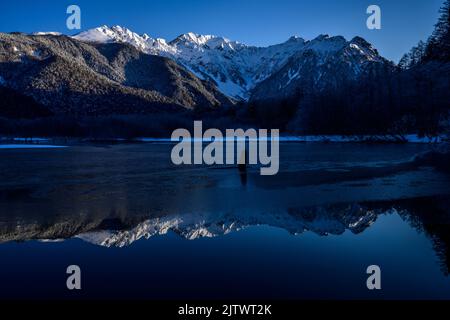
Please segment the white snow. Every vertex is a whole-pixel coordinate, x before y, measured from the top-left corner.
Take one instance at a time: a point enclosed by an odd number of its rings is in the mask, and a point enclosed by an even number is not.
[[[239,100],[240,99],[246,99],[247,97],[247,93],[245,89],[241,86],[228,79],[224,82],[218,81],[218,86],[217,86],[220,91],[227,94],[228,96]]]
[[[318,135],[288,136],[281,136],[274,140],[282,142],[313,142],[347,143],[356,142],[394,142],[417,143],[440,143],[448,140],[448,138],[444,136],[426,137],[420,137],[416,134],[409,134],[407,135],[353,135],[349,136],[333,135]],[[150,138],[142,137],[140,138],[136,138],[135,141],[146,142],[172,142],[170,138]],[[200,139],[192,138],[186,140],[194,142],[197,141],[210,142],[210,139]],[[219,141],[227,141],[226,137],[216,140]],[[272,139],[271,136],[262,140]]]
[[[44,149],[63,148],[67,148],[67,146],[46,145],[34,144],[0,144],[0,149]]]
[[[58,36],[63,35],[59,32],[36,32],[32,34],[34,35],[41,36],[45,36],[49,35]]]
[[[49,138],[38,138],[40,137],[32,138],[22,138],[16,137],[18,138],[13,138],[14,141],[32,142],[46,142],[50,140]]]
[[[99,244],[103,243],[104,240],[109,238],[113,236],[113,233],[108,231],[99,231],[95,232],[91,232],[81,234],[79,235],[75,237],[81,239],[84,241],[91,243]]]
[[[287,86],[294,80],[298,78],[299,78],[300,74],[300,67],[298,70],[294,72],[292,69],[289,69],[288,74],[288,80],[285,86]]]
[[[41,58],[41,56],[42,52],[39,50],[34,50],[30,52],[30,55],[34,57],[35,58]]]
[[[352,43],[351,45],[350,43],[350,47],[358,50],[361,51],[361,50],[358,45]]]
[[[353,39],[350,42],[349,48],[352,50],[356,51],[359,55],[363,57],[369,61],[379,61],[382,59],[378,55],[375,48],[372,45],[362,44],[359,41],[361,40]]]
[[[107,27],[109,26],[102,26],[97,28],[86,31],[72,37],[81,41],[101,43],[119,42],[120,43],[128,43],[134,46],[138,49],[144,51],[148,51],[153,44],[154,40],[146,34],[142,35],[137,34],[126,28],[119,26]]]
[[[81,33],[73,37],[73,38],[84,41],[89,42],[97,42],[102,43],[111,42],[112,38],[101,28],[95,28],[97,29],[90,30],[86,32]]]

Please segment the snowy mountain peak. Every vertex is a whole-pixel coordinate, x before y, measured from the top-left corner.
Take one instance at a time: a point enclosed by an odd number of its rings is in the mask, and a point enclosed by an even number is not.
[[[321,34],[314,39],[311,41],[322,41],[330,38],[328,34]]]
[[[351,40],[349,41],[352,43],[358,44],[366,47],[371,47],[371,44],[367,42],[364,38],[357,36],[355,37]]]
[[[238,42],[232,41],[226,38],[213,35],[201,35],[190,32],[185,34],[181,35],[174,40],[170,42],[171,45],[176,46],[182,46],[182,45],[193,48],[216,49],[223,49],[227,48],[233,50],[241,45]]]
[[[32,35],[41,36],[58,36],[63,35],[59,32],[55,32],[49,31],[51,32],[38,32],[32,33]]]
[[[322,35],[310,41],[305,42],[303,48],[294,55],[275,73],[268,77],[266,81],[259,83],[252,91],[251,101],[261,101],[277,99],[281,96],[288,98],[297,94],[299,88],[306,87],[314,88],[317,92],[329,88],[337,87],[344,80],[358,80],[361,75],[371,68],[373,63],[381,64],[386,66],[390,63],[379,55],[377,51],[366,41],[363,38],[357,37],[348,42],[343,36],[335,36]]]
[[[330,52],[337,51],[342,49],[346,46],[347,42],[347,41],[344,37],[340,36],[331,37],[327,35],[319,35],[319,36],[312,40],[307,42],[307,48],[310,49],[320,52]]]
[[[292,36],[285,42],[287,43],[291,42],[292,43],[304,43],[305,41],[304,39],[298,36]]]
[[[368,42],[364,39],[360,37],[356,37],[354,38],[348,42],[348,46],[358,55],[363,57],[369,61],[375,61],[380,62],[384,60],[379,54],[377,50]]]
[[[281,69],[295,55],[305,50],[312,50],[322,55],[331,55],[346,50],[346,55],[358,57],[355,63],[359,63],[367,60],[372,61],[379,61],[380,57],[375,49],[361,37],[355,37],[349,43],[344,37],[338,36],[320,35],[313,40],[307,41],[300,37],[294,36],[283,43],[266,47],[259,47],[249,46],[219,36],[209,35],[202,35],[191,32],[183,34],[169,42],[160,38],[154,39],[146,34],[140,35],[120,26],[103,26],[77,34],[74,38],[81,41],[94,42],[114,42],[129,43],[145,53],[167,57],[186,67],[200,78],[214,82],[221,91],[232,98],[247,100],[250,96],[250,92],[260,83]]]
[[[82,41],[91,42],[106,43],[115,42],[128,43],[136,47],[141,50],[145,50],[147,46],[146,42],[152,39],[149,36],[145,34],[141,37],[139,34],[135,33],[128,29],[118,25],[110,27],[105,25],[100,27],[76,34],[73,38]]]
[[[179,42],[194,44],[200,46],[201,46],[205,44],[210,40],[216,37],[212,35],[202,35],[196,34],[192,32],[188,32],[190,33],[183,34],[176,38],[173,42],[174,43],[181,43]]]

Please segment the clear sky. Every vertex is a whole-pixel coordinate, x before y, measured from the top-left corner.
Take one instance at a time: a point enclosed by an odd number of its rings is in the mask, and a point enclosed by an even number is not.
[[[320,34],[342,35],[348,38],[358,35],[363,37],[373,44],[386,58],[396,61],[407,51],[420,40],[425,40],[431,33],[438,16],[438,9],[445,0],[261,0],[112,0],[38,0],[2,0],[0,4],[0,32],[23,31],[21,32],[56,31],[71,35],[75,32],[66,29],[66,7],[71,4],[80,5],[82,13],[82,30],[104,25],[121,25],[139,33],[146,33],[153,37],[158,37],[171,40],[180,34],[192,31],[196,33],[220,35],[246,44],[262,46],[284,42],[293,34],[309,40]],[[382,12],[382,30],[368,30],[366,26],[366,8],[372,4],[380,5]]]

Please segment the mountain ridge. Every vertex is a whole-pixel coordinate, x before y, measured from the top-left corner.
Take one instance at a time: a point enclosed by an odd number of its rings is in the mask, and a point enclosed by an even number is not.
[[[166,111],[208,107],[212,108],[233,103],[209,84],[199,79],[186,69],[170,59],[146,54],[129,44],[123,43],[96,44],[81,42],[70,37],[57,35],[34,35],[0,34],[0,74],[2,81],[1,85],[33,97],[38,102],[48,107],[53,114],[98,115],[140,113],[149,113],[166,109]],[[106,57],[113,53],[115,57]]]
[[[349,41],[341,36],[320,35],[312,40],[306,40],[292,35],[286,42],[265,47],[249,46],[220,36],[195,34],[191,32],[180,35],[170,42],[160,38],[152,38],[146,34],[140,35],[126,28],[119,26],[108,27],[103,26],[79,33],[73,37],[78,40],[88,42],[124,42],[129,43],[145,53],[167,57],[186,67],[200,78],[213,81],[222,93],[232,98],[245,101],[250,99],[253,90],[262,82],[277,72],[294,56],[306,50],[312,50],[321,54],[325,54],[338,51],[343,45],[351,46],[348,51],[355,55],[367,55],[367,59],[376,62],[383,62],[388,60],[383,59],[372,45],[360,37],[356,37]]]

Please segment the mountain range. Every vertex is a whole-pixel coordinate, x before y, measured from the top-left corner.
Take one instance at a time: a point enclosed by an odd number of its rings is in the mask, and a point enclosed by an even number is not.
[[[154,39],[145,34],[140,35],[120,26],[109,27],[103,26],[70,37],[54,33],[16,34],[0,34],[0,86],[23,93],[48,108],[51,114],[66,114],[89,115],[147,113],[162,110],[193,109],[203,107],[212,108],[234,104],[240,100],[264,99],[276,95],[287,95],[307,79],[312,86],[322,86],[339,82],[341,77],[356,78],[371,64],[388,64],[371,45],[359,37],[348,41],[341,37],[320,36],[310,42],[294,36],[284,43],[264,48],[249,46],[220,37],[208,35],[184,34],[169,42],[163,39]]]
[[[434,135],[449,127],[450,64],[446,55],[427,54],[425,49],[415,64],[405,68],[383,58],[371,44],[361,37],[348,40],[341,36],[321,35],[311,40],[293,36],[283,43],[265,47],[250,46],[218,36],[189,33],[183,34],[170,41],[137,33],[120,26],[102,26],[71,36],[50,32],[0,34],[0,130],[3,134],[52,135],[91,135],[93,125],[101,132],[106,132],[101,128],[131,127],[125,136],[166,135],[175,128],[188,125],[195,119],[203,119],[209,127],[228,128],[239,126],[277,128],[283,131],[304,134],[391,134],[416,133]],[[435,53],[445,50],[445,36],[427,44]],[[13,123],[10,119],[61,119],[74,119],[62,125],[55,125],[55,120],[41,120],[37,123],[19,121]],[[99,117],[117,117],[122,117],[118,121],[105,123]],[[117,131],[112,130],[109,135],[113,137],[123,136],[123,130]],[[132,115],[134,119],[123,119]]]
[[[37,240],[52,241],[76,237],[92,243],[108,247],[121,247],[128,246],[140,239],[148,239],[154,236],[166,234],[171,231],[188,240],[217,237],[242,230],[252,226],[270,226],[284,229],[293,234],[298,235],[307,231],[311,231],[321,236],[334,235],[339,235],[348,230],[356,234],[363,232],[375,222],[380,214],[396,213],[395,209],[390,210],[386,209],[370,210],[357,204],[324,207],[292,208],[287,213],[280,210],[280,212],[264,213],[256,212],[244,215],[238,212],[194,214],[174,214],[152,217],[141,216],[122,218],[80,216],[75,219],[71,218],[56,217],[45,223],[41,223],[37,221],[21,221],[20,233],[16,232],[18,228],[16,224],[5,224],[0,227],[0,242]]]
[[[299,37],[292,37],[285,42],[267,47],[260,47],[250,46],[218,36],[189,33],[184,34],[171,41],[151,37],[146,34],[140,35],[120,26],[107,27],[103,26],[75,35],[75,39],[90,43],[128,43],[145,53],[170,58],[194,73],[200,79],[212,81],[222,93],[230,97],[241,100],[266,98],[262,93],[267,86],[272,86],[277,93],[280,89],[289,91],[298,80],[307,76],[314,78],[314,83],[336,81],[334,77],[338,71],[342,76],[357,77],[369,63],[387,63],[370,44],[361,38],[357,37],[349,41],[340,36],[332,37],[321,35],[312,40],[307,41]],[[342,63],[339,68],[343,70],[336,70],[336,63]],[[266,83],[260,90],[258,85],[265,81]],[[257,87],[256,96],[252,97],[252,93]],[[272,82],[278,82],[274,87]],[[313,74],[308,70],[314,70]]]
[[[161,110],[175,110],[183,108],[191,109],[197,106],[205,106],[214,107],[232,102],[209,83],[200,80],[187,70],[169,58],[145,54],[129,44],[101,43],[89,44],[64,36],[49,34],[42,35],[0,34],[0,74],[2,86],[32,97],[41,104],[47,107],[52,114],[98,115],[107,114],[148,113]]]

